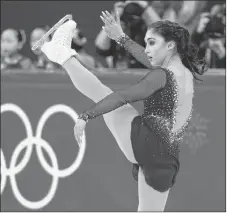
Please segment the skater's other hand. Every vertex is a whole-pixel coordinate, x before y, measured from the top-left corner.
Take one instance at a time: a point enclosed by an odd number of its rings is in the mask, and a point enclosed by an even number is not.
[[[106,25],[102,27],[107,34],[109,38],[110,38],[116,41],[120,36],[124,35],[124,33],[121,26],[120,22],[120,18],[118,13],[116,10],[116,21],[115,18],[107,11],[101,13],[103,14],[100,17],[103,22]]]
[[[81,145],[82,141],[82,139],[86,125],[86,122],[84,120],[80,119],[78,119],[74,127],[74,136],[79,146]]]

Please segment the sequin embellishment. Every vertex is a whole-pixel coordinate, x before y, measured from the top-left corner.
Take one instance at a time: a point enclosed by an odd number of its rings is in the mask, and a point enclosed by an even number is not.
[[[177,131],[173,131],[174,124],[176,123],[176,119],[178,100],[179,97],[178,92],[178,88],[176,80],[174,74],[170,70],[162,68],[166,71],[167,81],[165,87],[153,94],[144,101],[144,112],[142,117],[150,127],[154,129],[157,134],[161,137],[163,142],[167,144],[168,150],[168,154],[175,156],[179,154],[180,148],[180,143],[186,130],[188,125],[191,118],[192,110],[190,115],[184,125]]]

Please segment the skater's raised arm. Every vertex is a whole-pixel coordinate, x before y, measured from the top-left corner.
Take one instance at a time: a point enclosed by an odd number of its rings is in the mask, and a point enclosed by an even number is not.
[[[136,60],[143,64],[145,66],[150,69],[153,69],[152,65],[151,65],[147,56],[145,52],[144,53],[145,48],[132,40],[124,33],[120,24],[120,18],[118,14],[116,14],[116,21],[114,18],[108,11],[104,12],[106,13],[102,12],[102,16],[100,16],[105,25],[103,28],[106,33],[107,33],[108,37],[114,40],[123,47],[130,53],[134,56]]]
[[[86,111],[79,116],[79,118],[84,120],[87,122],[88,120],[107,113],[116,109],[128,103],[131,103],[146,99],[148,97],[158,90],[164,87],[164,86],[166,82],[166,76],[165,71],[161,68],[159,68],[154,71],[150,72],[136,84],[126,89],[119,91],[114,92],[107,96],[103,99],[97,103],[90,109]]]

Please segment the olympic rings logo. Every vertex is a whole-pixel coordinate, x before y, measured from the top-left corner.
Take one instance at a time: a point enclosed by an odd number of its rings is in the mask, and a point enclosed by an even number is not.
[[[82,139],[83,142],[79,148],[78,154],[75,160],[72,165],[65,169],[61,170],[59,169],[58,162],[56,155],[51,146],[42,137],[42,131],[45,124],[49,117],[56,113],[61,112],[67,114],[76,122],[78,115],[73,109],[68,106],[64,105],[55,105],[49,108],[44,112],[39,121],[37,127],[35,136],[34,137],[31,124],[28,117],[22,109],[16,105],[8,103],[1,106],[1,114],[5,112],[9,111],[13,112],[18,115],[24,124],[26,131],[27,137],[18,144],[13,153],[10,161],[9,168],[6,167],[6,163],[3,151],[1,150],[1,195],[3,192],[7,181],[7,177],[9,177],[11,184],[12,190],[17,200],[24,206],[31,209],[38,209],[42,208],[48,204],[53,198],[57,189],[59,178],[63,178],[68,176],[74,173],[79,167],[83,159],[85,153],[86,145],[85,132]],[[22,171],[26,166],[30,159],[34,146],[35,146],[37,155],[40,163],[44,169],[48,174],[52,176],[52,183],[48,193],[42,200],[34,202],[30,201],[23,197],[19,190],[16,180],[16,175]],[[52,167],[47,163],[43,154],[42,147],[46,152],[48,154],[51,161]],[[26,148],[26,151],[23,158],[17,166],[16,164],[21,151]]]

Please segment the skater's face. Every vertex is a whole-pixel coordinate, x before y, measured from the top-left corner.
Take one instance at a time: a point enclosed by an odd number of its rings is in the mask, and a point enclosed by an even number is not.
[[[46,31],[44,29],[40,28],[37,28],[33,30],[31,34],[30,40],[30,44],[31,48],[45,35]],[[41,48],[37,48],[37,49],[33,51],[34,50],[32,50],[35,55],[41,55],[42,53],[40,49]],[[47,41],[49,41],[48,39]]]
[[[17,31],[13,29],[8,29],[4,31],[3,32],[1,36],[1,56],[6,57],[12,56],[13,55],[17,53],[22,47],[21,43],[18,39],[17,35]]]
[[[156,66],[162,66],[166,58],[171,54],[173,50],[173,44],[172,46],[171,42],[166,42],[164,38],[159,34],[156,32],[155,32],[153,28],[152,28],[147,31],[144,41],[145,40],[146,45],[145,52],[146,53],[151,64],[151,65]]]

